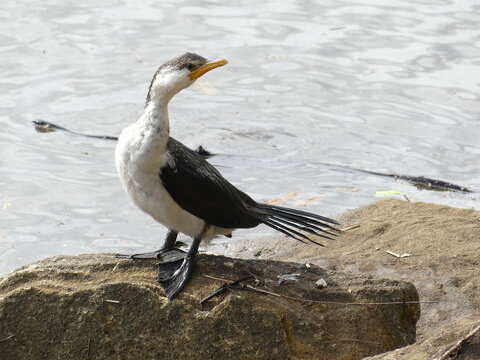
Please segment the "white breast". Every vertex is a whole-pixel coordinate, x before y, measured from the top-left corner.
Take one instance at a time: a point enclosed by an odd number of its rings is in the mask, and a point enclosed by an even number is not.
[[[116,165],[123,187],[137,206],[156,220],[168,228],[195,237],[203,231],[204,221],[180,208],[166,190],[160,179],[161,167],[165,165],[167,160],[166,144],[150,143],[151,137],[155,135],[148,133],[156,129],[149,130],[143,129],[136,123],[124,129],[119,139],[116,149]]]

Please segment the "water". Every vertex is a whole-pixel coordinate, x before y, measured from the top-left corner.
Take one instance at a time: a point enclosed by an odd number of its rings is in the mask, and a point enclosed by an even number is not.
[[[476,1],[266,1],[259,6],[243,0],[231,7],[220,1],[139,1],[119,0],[98,2],[3,0],[0,10],[0,122],[2,129],[0,136],[0,274],[49,255],[94,252],[135,252],[157,248],[166,231],[132,206],[121,188],[114,169],[113,142],[81,138],[60,133],[36,134],[30,122],[40,117],[81,132],[115,135],[140,115],[149,80],[159,64],[188,50],[210,58],[226,57],[231,64],[210,73],[174,99],[170,108],[173,136],[190,146],[202,145],[222,155],[212,159],[229,180],[259,200],[279,199],[283,205],[299,207],[330,216],[373,201],[377,190],[399,190],[413,200],[479,208],[477,195],[420,191],[411,186],[383,178],[324,166],[323,161],[374,170],[437,178],[480,189],[479,162],[480,7]],[[263,226],[249,231],[238,231],[233,238],[266,237],[272,233]]]

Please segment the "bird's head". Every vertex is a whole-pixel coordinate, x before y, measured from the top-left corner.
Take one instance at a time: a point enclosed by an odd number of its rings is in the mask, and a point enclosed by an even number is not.
[[[193,53],[186,53],[178,57],[168,61],[159,67],[151,81],[146,101],[146,105],[152,101],[168,101],[177,93],[183,89],[188,87],[194,83],[196,79],[200,77],[207,72],[213,69],[224,65],[228,63],[225,59],[213,61],[209,61],[201,56]]]

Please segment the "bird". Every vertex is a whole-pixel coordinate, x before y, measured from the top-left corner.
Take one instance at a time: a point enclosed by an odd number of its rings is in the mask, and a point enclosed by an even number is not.
[[[173,299],[180,293],[191,278],[195,259],[200,243],[221,235],[231,237],[234,230],[254,227],[264,224],[298,241],[323,245],[304,233],[333,240],[338,231],[338,221],[309,212],[258,202],[234,186],[204,157],[170,136],[168,104],[177,93],[190,86],[199,78],[209,71],[226,65],[228,61],[224,59],[210,61],[194,53],[187,53],[166,62],[157,69],[150,83],[143,112],[139,119],[122,131],[115,149],[115,164],[123,187],[135,205],[169,230],[160,250],[148,253],[116,256],[133,259],[158,259],[160,269],[164,266],[157,279],[165,290],[166,298]],[[186,234],[194,240],[187,252],[176,249],[175,244],[178,233]]]

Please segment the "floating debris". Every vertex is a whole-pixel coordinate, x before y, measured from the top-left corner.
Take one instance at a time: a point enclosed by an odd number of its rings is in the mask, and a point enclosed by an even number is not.
[[[76,132],[55,124],[39,119],[32,121],[34,125],[36,131],[41,132],[53,132],[59,130],[73,134],[85,137],[101,139],[106,140],[112,140],[117,141],[118,137],[106,135],[93,135]]]
[[[85,137],[92,138],[117,141],[119,137],[107,135],[94,135],[77,132],[47,121],[39,119],[32,121],[32,122],[36,131],[43,133],[54,132],[58,130],[72,134]],[[205,158],[209,158],[215,155],[215,154],[207,150],[200,144],[195,150],[198,154]],[[87,155],[89,153],[84,153]]]
[[[326,162],[317,162],[317,164],[322,164],[328,166],[361,172],[367,174],[379,176],[388,177],[398,180],[405,181],[415,186],[419,189],[437,191],[452,191],[457,192],[470,193],[474,192],[470,188],[442,180],[434,179],[422,176],[417,176],[401,175],[368,170],[345,165]]]
[[[375,197],[383,197],[396,196],[400,196],[404,195],[400,192],[395,190],[384,190],[380,191],[376,191],[375,193]]]
[[[297,196],[299,194],[296,192],[290,192],[288,193],[283,195],[277,198],[275,198],[265,201],[265,203],[270,204],[283,204],[287,202],[289,200]]]

